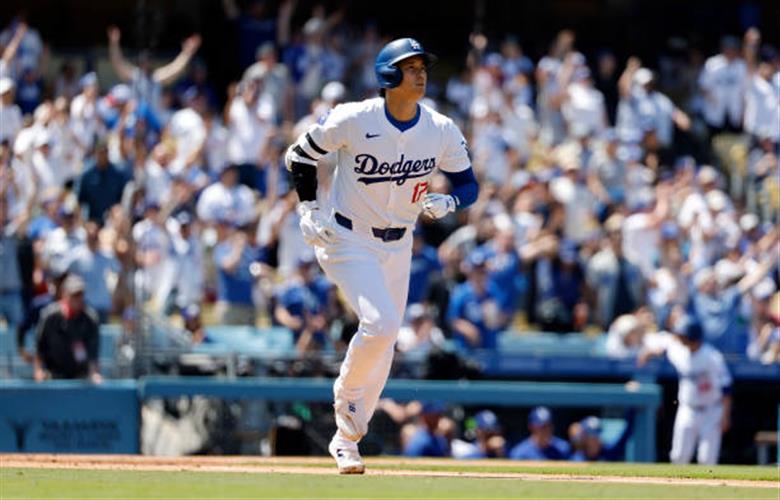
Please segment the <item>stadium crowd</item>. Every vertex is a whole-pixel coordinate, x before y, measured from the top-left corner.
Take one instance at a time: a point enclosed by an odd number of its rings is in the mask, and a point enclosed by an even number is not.
[[[648,62],[631,57],[624,64],[607,48],[591,55],[578,52],[575,33],[561,30],[542,59],[531,60],[515,36],[492,40],[474,33],[459,72],[433,86],[425,103],[454,117],[466,134],[482,190],[473,209],[438,221],[421,220],[415,230],[408,317],[397,346],[400,351],[427,352],[451,338],[464,351],[496,348],[501,332],[518,328],[557,332],[608,331],[607,352],[614,357],[631,357],[682,314],[693,314],[702,324],[706,340],[723,351],[771,364],[780,360],[780,301],[777,274],[780,203],[780,53],[751,28],[741,39],[724,35],[719,52],[705,55],[684,47]],[[48,49],[39,32],[19,17],[0,33],[0,270],[0,314],[22,342],[45,308],[64,294],[81,291],[97,322],[133,317],[137,308],[184,320],[202,339],[201,321],[240,325],[281,325],[293,331],[299,353],[342,348],[354,329],[354,319],[321,273],[299,231],[295,202],[282,158],[290,140],[340,102],[376,95],[373,59],[384,40],[374,25],[358,30],[344,21],[343,12],[316,8],[300,29],[290,24],[296,3],[285,0],[272,18],[255,2],[245,11],[225,1],[226,16],[235,22],[244,74],[223,93],[210,83],[207,66],[197,57],[201,36],[186,37],[176,58],[160,66],[148,51],[129,59],[123,52],[121,30],[107,26],[108,52],[113,74],[78,73],[67,60],[52,79],[45,79]],[[326,200],[332,159],[320,168],[321,197]],[[434,191],[449,189],[444,177],[434,178]],[[84,281],[63,285],[68,275],[77,275]]]

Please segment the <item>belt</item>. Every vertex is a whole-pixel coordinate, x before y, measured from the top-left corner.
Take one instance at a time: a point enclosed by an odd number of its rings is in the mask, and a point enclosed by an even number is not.
[[[406,227],[377,228],[373,227],[371,229],[373,236],[385,242],[396,241],[400,240],[406,234]],[[351,219],[335,211],[334,215],[335,221],[344,228],[349,230],[353,230],[353,223]]]

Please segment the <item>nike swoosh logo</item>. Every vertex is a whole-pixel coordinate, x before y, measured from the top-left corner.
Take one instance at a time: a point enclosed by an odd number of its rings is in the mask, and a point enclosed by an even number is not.
[[[366,139],[370,139],[373,138],[378,137],[381,135],[379,134],[374,134],[366,133],[365,136]]]
[[[336,451],[337,457],[342,458],[344,456],[341,449],[337,449]]]

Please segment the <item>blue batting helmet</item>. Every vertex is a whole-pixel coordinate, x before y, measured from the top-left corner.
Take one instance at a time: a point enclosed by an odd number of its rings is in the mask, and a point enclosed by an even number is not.
[[[699,342],[703,340],[704,334],[701,324],[694,318],[690,317],[685,317],[678,320],[673,329],[675,334],[690,341]]]
[[[397,63],[410,57],[417,56],[423,57],[427,66],[434,64],[437,60],[436,56],[430,53],[426,52],[420,43],[414,39],[410,38],[401,38],[393,41],[384,46],[375,59],[375,72],[380,88],[394,88],[400,85],[403,77],[401,70],[397,67]]]

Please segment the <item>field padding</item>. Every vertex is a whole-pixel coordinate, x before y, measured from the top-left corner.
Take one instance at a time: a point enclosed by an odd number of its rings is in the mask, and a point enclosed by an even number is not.
[[[718,468],[709,468],[713,478],[690,477],[690,467],[680,468],[680,477],[670,477],[667,467],[662,475],[648,475],[647,466],[637,466],[637,475],[610,475],[601,468],[597,473],[591,473],[592,466],[586,463],[564,462],[522,462],[503,460],[481,460],[459,461],[448,459],[405,459],[401,457],[374,457],[366,459],[368,475],[389,476],[459,477],[514,479],[532,481],[641,484],[703,486],[720,486],[762,488],[780,488],[776,478],[763,480],[722,478],[716,477]],[[154,457],[131,455],[69,455],[47,454],[0,454],[0,468],[21,468],[195,472],[334,475],[338,472],[330,459],[318,457],[254,457],[238,456]],[[518,472],[517,469],[538,469],[539,472]],[[698,474],[706,473],[707,468],[700,468]],[[625,468],[637,464],[622,464]]]

